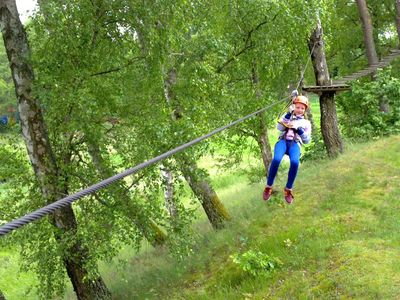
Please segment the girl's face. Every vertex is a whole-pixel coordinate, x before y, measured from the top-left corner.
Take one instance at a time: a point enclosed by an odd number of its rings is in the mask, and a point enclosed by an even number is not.
[[[294,111],[295,115],[304,115],[306,108],[306,106],[304,104],[300,103],[296,103],[295,106]]]

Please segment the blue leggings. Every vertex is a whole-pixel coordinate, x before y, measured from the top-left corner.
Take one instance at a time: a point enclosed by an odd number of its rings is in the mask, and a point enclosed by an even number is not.
[[[287,141],[283,139],[276,143],[274,150],[274,156],[270,166],[267,181],[267,186],[272,186],[274,182],[281,160],[286,153],[290,158],[290,166],[286,188],[292,189],[297,173],[299,165],[300,155],[300,146],[297,142],[293,141]]]

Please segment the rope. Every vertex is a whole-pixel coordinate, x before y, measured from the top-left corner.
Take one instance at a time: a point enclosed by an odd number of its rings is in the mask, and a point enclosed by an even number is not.
[[[296,87],[296,91],[298,89],[301,83],[304,78],[305,72],[310,61],[311,61],[312,57],[315,47],[316,46],[318,42],[315,42],[313,46],[305,66],[302,71],[301,74],[300,80],[298,82]]]
[[[308,65],[311,60],[315,47],[316,46],[318,42],[315,42],[311,50],[306,63],[305,66],[301,72],[300,80],[298,82],[295,90],[298,90],[302,81],[303,81],[305,74],[306,68],[307,70]],[[278,115],[277,117],[278,121],[281,115],[282,115],[284,111],[286,111],[288,107],[292,104],[292,100],[294,99],[290,99],[285,106]]]
[[[81,198],[109,185],[127,176],[135,173],[142,169],[154,164],[202,141],[220,132],[236,125],[272,107],[277,104],[283,102],[290,97],[286,97],[271,104],[248,115],[210,132],[191,141],[181,145],[171,150],[122,172],[93,185],[78,192],[56,201],[31,213],[5,224],[0,227],[0,236],[6,235],[10,232],[34,221],[61,208],[66,207]]]

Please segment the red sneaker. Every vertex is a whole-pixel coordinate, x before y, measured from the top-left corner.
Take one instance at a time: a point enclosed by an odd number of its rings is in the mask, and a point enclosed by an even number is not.
[[[263,199],[264,201],[268,201],[271,197],[272,193],[272,187],[265,187],[264,191],[263,192]]]
[[[292,203],[294,199],[294,197],[292,193],[292,190],[290,189],[285,188],[284,191],[284,197],[286,201],[288,204],[292,204]]]

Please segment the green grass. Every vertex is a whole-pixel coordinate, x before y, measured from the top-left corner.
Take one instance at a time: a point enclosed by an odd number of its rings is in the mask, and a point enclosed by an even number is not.
[[[278,192],[268,204],[260,200],[265,180],[249,185],[244,175],[236,172],[214,173],[212,179],[219,195],[233,217],[224,230],[213,232],[203,215],[194,226],[199,235],[193,247],[193,255],[178,261],[164,249],[153,249],[148,245],[138,254],[127,246],[113,263],[100,263],[100,270],[115,299],[333,299],[400,299],[400,222],[400,188],[398,183],[400,179],[400,135],[363,144],[348,144],[345,154],[336,159],[303,163],[295,187],[295,203],[291,206],[284,204],[281,193],[286,175],[285,170],[280,170],[276,186]],[[33,275],[24,273],[17,277],[18,256],[3,248],[0,254],[0,288],[9,299],[36,299],[34,291],[26,296],[26,292],[35,282]],[[284,264],[266,277],[253,277],[242,271],[231,259],[232,254],[243,253],[249,250],[259,250],[281,260]],[[65,299],[75,299],[70,287]]]
[[[220,191],[221,197],[235,218],[224,230],[214,233],[207,227],[198,227],[202,234],[194,248],[194,255],[177,262],[164,251],[151,249],[138,255],[132,253],[125,256],[128,262],[125,268],[119,272],[114,271],[116,266],[102,266],[105,279],[117,299],[245,299],[300,299],[316,298],[327,299],[335,298],[352,299],[396,299],[400,297],[400,253],[398,249],[400,242],[400,226],[398,221],[400,217],[399,189],[400,167],[400,137],[393,137],[362,145],[352,145],[349,152],[335,160],[308,163],[302,167],[297,183],[295,205],[289,206],[284,204],[280,193],[267,204],[259,200],[263,183],[252,185],[242,184],[240,178],[235,184]],[[244,252],[251,249],[257,249],[282,260],[283,266],[266,277],[255,278],[246,274],[232,262],[230,255]],[[280,190],[283,186],[282,181],[276,186]]]

